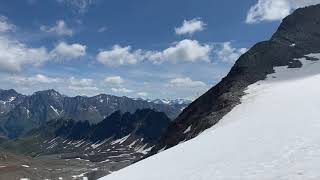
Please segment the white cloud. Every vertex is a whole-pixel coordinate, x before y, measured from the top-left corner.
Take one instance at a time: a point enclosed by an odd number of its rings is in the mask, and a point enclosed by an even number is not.
[[[97,91],[100,89],[98,87],[92,86],[82,86],[84,87],[76,86],[68,86],[69,89],[75,91]]]
[[[184,77],[186,78],[175,78],[170,80],[169,82],[169,86],[172,87],[184,88],[188,88],[193,87],[191,88],[198,87],[203,87],[207,86],[204,82],[200,81],[195,81],[188,77]]]
[[[239,57],[247,51],[247,49],[245,48],[240,48],[238,49],[231,46],[231,42],[226,42],[222,44],[222,47],[216,50],[215,49],[216,56],[217,54],[218,59],[224,62],[230,63],[234,63]]]
[[[52,53],[53,57],[56,58],[61,59],[59,58],[68,59],[72,59],[81,57],[86,55],[86,47],[87,46],[76,43],[74,44],[68,44],[64,42],[60,42],[54,49],[51,53]]]
[[[86,13],[88,9],[94,2],[94,0],[57,0],[57,2],[65,4],[72,8],[76,13],[78,13],[82,14]]]
[[[43,26],[41,26],[40,29],[41,30],[45,32],[52,33],[54,33],[60,36],[72,36],[74,32],[73,31],[73,30],[69,28],[65,22],[66,21],[60,20],[59,19],[53,27]]]
[[[98,53],[97,58],[98,61],[103,64],[111,66],[125,65],[129,65],[136,64],[140,61],[141,61],[145,58],[141,49],[133,51],[131,50],[131,46],[121,47],[120,45],[116,45],[110,50],[105,50]]]
[[[13,88],[24,93],[31,94],[36,91],[44,90],[49,89],[55,89],[59,91],[64,94],[76,96],[74,95],[96,95],[100,90],[96,85],[93,79],[70,77],[72,78],[55,77],[49,76],[42,74],[30,75],[26,75],[20,72],[19,75],[11,74],[3,74],[3,77],[0,82],[4,84],[4,88]]]
[[[1,16],[0,14],[0,33],[8,32],[10,31],[14,31],[16,28],[16,26],[8,22],[8,18],[4,16]]]
[[[115,93],[130,93],[134,91],[126,88],[111,88],[111,90]]]
[[[161,63],[165,61],[169,61],[174,63],[186,61],[187,62],[205,61],[209,61],[209,56],[212,49],[209,45],[205,44],[200,44],[198,41],[194,40],[185,39],[177,43],[173,46],[166,49],[161,52],[153,52],[148,54],[148,58],[155,63]]]
[[[137,95],[141,97],[145,97],[148,96],[148,93],[146,92],[138,92]]]
[[[175,28],[175,33],[179,35],[182,35],[187,34],[191,35],[196,32],[204,30],[204,28],[206,25],[201,19],[197,18],[190,20],[184,20],[184,21],[181,27],[179,27]]]
[[[44,75],[40,74],[38,74],[34,76],[29,78],[28,80],[31,81],[39,82],[40,83],[49,83],[60,82],[60,79],[58,78],[54,78],[48,77]]]
[[[88,86],[92,86],[94,83],[93,79],[81,78],[83,79],[77,79],[73,77],[71,77],[70,80],[70,85],[75,86],[83,86],[81,87]]]
[[[119,76],[109,76],[111,77],[106,77],[104,81],[108,83],[116,84],[120,84],[124,83],[124,79]]]
[[[10,36],[9,34],[6,34],[6,32],[14,31],[17,27],[13,24],[9,23],[8,18],[0,15],[0,71],[11,72],[18,72],[22,70],[22,67],[27,65],[38,66],[51,59],[50,58],[46,48],[42,47],[38,48],[32,48]]]
[[[12,39],[6,36],[0,36],[0,71],[11,72],[20,72],[24,66],[30,65],[33,66],[39,66],[50,60],[63,58],[64,59],[72,59],[80,57],[86,55],[86,46],[78,44],[73,44],[69,45],[69,44],[63,42],[58,44],[55,49],[50,52],[44,47],[36,48],[32,48],[14,39]]]
[[[17,84],[24,85],[29,85],[27,86],[38,84],[43,84],[56,83],[61,82],[61,79],[59,78],[55,78],[49,77],[45,75],[41,74],[37,74],[37,75],[27,77],[21,76],[14,76],[10,77],[10,80]]]
[[[118,45],[113,46],[112,50],[105,50],[100,52],[97,56],[97,60],[101,63],[105,65],[110,66],[129,65],[136,64],[143,61],[150,61],[155,64],[160,64],[164,62],[172,62],[170,63],[184,62],[209,61],[210,51],[211,53],[212,48],[209,44],[201,44],[195,40],[185,39],[176,43],[172,46],[162,51],[149,51],[140,49],[132,50],[131,46],[122,47]]]
[[[292,10],[296,9],[300,7],[303,7],[320,3],[320,0],[258,0],[258,2],[249,9],[246,20],[246,23],[252,24],[253,23],[257,23],[263,21],[272,21],[281,20],[292,12]]]
[[[46,49],[46,48],[43,47],[39,48],[31,48],[24,44],[16,40],[14,40],[4,36],[0,36],[0,69],[1,71],[12,72],[17,72],[21,71],[22,67],[26,65],[38,66],[42,64],[50,59],[49,54]]]
[[[69,84],[68,88],[72,90],[80,91],[84,91],[91,90],[96,91],[100,89],[97,87],[96,86],[93,79],[84,78],[80,79],[79,79],[72,77],[69,80]]]

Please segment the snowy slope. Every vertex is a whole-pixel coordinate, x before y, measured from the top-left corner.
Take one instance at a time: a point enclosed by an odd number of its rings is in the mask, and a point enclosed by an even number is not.
[[[237,106],[229,113],[215,126],[207,130],[195,138],[126,168],[101,179],[104,180],[207,180],[211,179],[220,180],[247,179],[251,180],[278,179],[320,179],[320,109],[320,62],[300,59],[303,64],[303,68],[291,69],[284,67],[275,67],[276,73],[268,75],[267,80],[257,82],[248,88],[241,104]],[[313,54],[308,56],[320,58],[320,54]]]

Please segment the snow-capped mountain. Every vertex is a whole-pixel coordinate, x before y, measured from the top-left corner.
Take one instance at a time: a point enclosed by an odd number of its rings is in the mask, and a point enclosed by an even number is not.
[[[13,89],[7,90],[1,90],[0,88],[0,115],[3,114],[5,114],[11,111],[16,105],[20,103],[24,100],[25,96],[18,93],[14,90]]]
[[[191,103],[193,102],[191,100],[183,99],[176,99],[172,100],[168,99],[156,99],[154,100],[148,100],[149,102],[162,105],[168,105],[176,107],[180,109],[182,113],[183,109],[184,109]]]
[[[187,107],[171,125],[158,146],[153,149],[153,156],[103,178],[101,180],[161,180],[165,179],[184,180],[215,179],[219,180],[234,179],[320,179],[320,174],[317,168],[320,164],[320,116],[319,112],[320,70],[320,5],[297,9],[293,14],[285,18],[277,31],[270,40],[259,43],[254,46],[246,53],[240,57],[226,77],[219,83]]]
[[[177,99],[173,100],[167,99],[156,99],[154,100],[149,100],[149,102],[152,102],[158,104],[162,104],[177,105],[187,105],[191,103],[192,102],[191,100],[183,99]]]
[[[148,102],[150,101],[139,99],[134,99],[126,97],[119,97],[110,95],[102,94],[92,97],[86,97],[82,96],[70,97],[65,96],[54,90],[40,91],[28,96],[21,95],[12,90],[5,91],[1,89],[0,94],[0,134],[3,134],[13,138],[25,133],[30,130],[44,124],[48,121],[59,118],[72,119],[79,121],[87,120],[91,123],[97,123],[113,113],[114,112],[119,110],[122,112],[129,112],[133,113],[138,109],[146,109],[144,108],[154,109],[160,112],[164,112],[173,120],[182,110],[188,104],[171,104]]]

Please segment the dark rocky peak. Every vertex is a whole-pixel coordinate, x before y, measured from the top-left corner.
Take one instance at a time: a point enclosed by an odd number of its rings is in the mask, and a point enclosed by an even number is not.
[[[155,153],[164,147],[169,148],[177,144],[182,141],[188,140],[196,136],[200,133],[218,123],[220,119],[233,109],[239,103],[241,98],[244,94],[244,90],[251,84],[255,83],[260,80],[264,80],[268,74],[274,73],[274,67],[281,66],[287,66],[290,68],[298,68],[302,66],[302,63],[295,59],[303,57],[308,54],[320,52],[320,5],[316,5],[297,10],[284,19],[277,31],[269,41],[260,42],[255,45],[247,52],[240,57],[225,78],[224,78],[216,85],[188,106],[170,125],[167,131],[162,138],[161,142],[157,147],[153,149],[152,153]]]
[[[50,90],[39,91],[34,93],[33,95],[38,95],[46,97],[51,97],[55,98],[59,97],[57,98],[63,97],[61,94],[53,89],[48,89]]]
[[[0,89],[0,94],[19,94],[13,89],[7,89],[9,90]]]
[[[15,91],[16,90],[11,89],[9,90],[0,90],[0,122],[1,120],[1,116],[4,116],[12,110],[26,98],[26,96],[20,94]],[[1,127],[0,130],[1,132]]]
[[[13,89],[8,89],[10,90],[0,90],[0,100],[3,101],[8,101],[12,102],[13,101],[18,97],[22,97],[24,96],[18,93]]]
[[[102,121],[96,124],[91,124],[87,121],[75,121],[71,119],[65,119],[61,118],[56,120],[49,121],[44,127],[39,129],[46,129],[47,132],[51,131],[58,137],[63,137],[72,140],[76,140],[85,139],[93,142],[102,141],[106,139],[119,139],[126,136],[131,135],[137,138],[144,138],[143,142],[155,144],[160,138],[163,132],[164,133],[170,122],[170,120],[165,114],[161,112],[157,112],[151,109],[142,109],[137,111],[134,113],[128,113],[130,112],[122,113],[119,111],[112,113],[112,114]]]
[[[315,5],[296,10],[296,11],[284,19],[277,31],[270,40],[279,42],[284,43],[290,46],[293,46],[307,52],[313,51],[319,51],[318,46],[320,42],[320,5]]]
[[[162,112],[158,112],[154,110],[146,109],[142,109],[144,110],[137,110],[135,114],[136,118],[136,126],[135,133],[139,136],[145,137],[145,141],[154,143],[158,141],[163,133],[167,130],[168,125],[170,124],[170,120],[166,115],[166,114]]]
[[[90,136],[91,127],[92,127],[88,121],[75,121],[71,119],[68,120],[60,119],[56,121],[55,121],[49,125],[55,129],[54,133],[56,136],[68,138],[74,140],[86,139],[87,138]]]
[[[63,106],[63,102],[65,97],[58,92],[52,89],[50,90],[40,91],[36,92],[29,97],[27,103],[34,107],[35,111],[37,107],[42,106],[50,107],[53,110],[57,109],[62,110]]]

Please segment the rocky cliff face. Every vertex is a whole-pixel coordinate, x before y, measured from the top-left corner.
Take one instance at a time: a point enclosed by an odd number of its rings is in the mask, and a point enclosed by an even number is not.
[[[219,122],[220,119],[240,103],[240,98],[244,95],[244,91],[249,85],[261,80],[265,79],[267,75],[274,72],[274,67],[281,66],[287,66],[290,68],[298,68],[302,66],[301,62],[295,59],[303,57],[307,54],[316,53],[320,51],[320,5],[316,5],[296,10],[293,14],[285,18],[276,32],[270,40],[258,43],[252,47],[249,51],[241,56],[236,62],[226,77],[219,83],[187,107],[176,119],[170,126],[168,130],[162,138],[161,143],[153,149],[152,153],[157,153],[160,149],[172,147],[182,141],[188,140],[196,136],[203,131]],[[309,60],[315,60],[309,57],[304,57]]]

